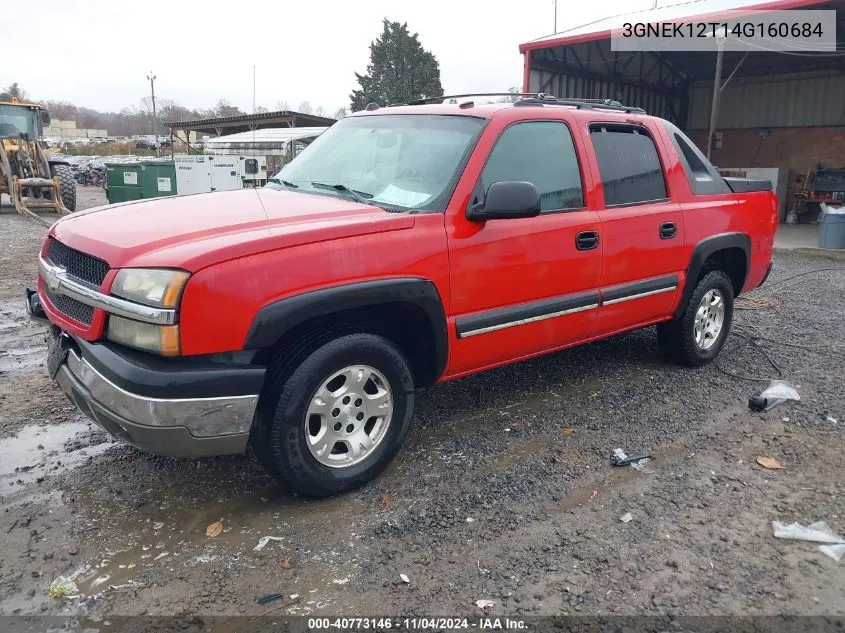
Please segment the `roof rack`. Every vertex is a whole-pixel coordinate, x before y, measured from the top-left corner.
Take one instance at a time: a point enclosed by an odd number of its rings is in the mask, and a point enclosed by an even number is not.
[[[406,104],[395,104],[399,105],[421,105],[435,103],[441,103],[452,100],[456,104],[458,99],[476,97],[516,97],[514,105],[518,106],[539,105],[550,105],[574,107],[578,109],[598,109],[637,114],[647,114],[644,109],[637,107],[624,105],[617,101],[609,99],[594,99],[560,98],[544,93],[524,93],[502,92],[500,93],[475,93],[434,96],[410,101]]]
[[[456,100],[461,98],[478,97],[536,97],[538,93],[518,93],[508,92],[480,93],[474,93],[434,96],[409,101],[407,104],[400,105],[422,105],[440,102],[441,103],[447,100]]]
[[[549,105],[574,107],[577,109],[595,109],[606,110],[637,114],[647,114],[643,108],[632,106],[626,106],[617,101],[609,99],[592,99],[560,98],[540,93],[536,98],[527,98],[519,100],[514,104],[518,106],[537,105]]]

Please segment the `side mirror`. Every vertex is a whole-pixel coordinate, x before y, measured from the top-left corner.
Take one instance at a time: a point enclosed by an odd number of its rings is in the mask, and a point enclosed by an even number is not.
[[[50,125],[51,120],[49,112],[46,110],[41,110],[40,115],[42,126],[46,127]]]
[[[483,222],[488,220],[526,218],[534,217],[540,214],[540,195],[533,183],[521,181],[502,181],[491,184],[487,191],[483,202],[472,207],[466,216],[470,221]]]

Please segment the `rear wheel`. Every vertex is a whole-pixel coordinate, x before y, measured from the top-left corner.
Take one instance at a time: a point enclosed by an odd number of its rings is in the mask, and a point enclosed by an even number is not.
[[[732,323],[734,299],[733,287],[730,278],[722,271],[716,270],[708,273],[699,281],[688,302],[683,314],[679,317],[668,322],[659,324],[657,330],[659,344],[662,352],[671,360],[690,366],[699,366],[710,362],[718,355],[728,335]]]
[[[76,211],[76,182],[69,167],[65,165],[52,165],[51,170],[53,176],[59,176],[60,184],[60,192],[62,204],[71,212]]]
[[[252,440],[257,457],[270,474],[285,482],[301,494],[312,497],[323,497],[351,490],[369,481],[384,469],[399,449],[408,430],[414,407],[414,384],[412,374],[406,359],[388,339],[371,334],[353,333],[328,341],[309,354],[305,354],[285,373],[278,376],[267,392]]]

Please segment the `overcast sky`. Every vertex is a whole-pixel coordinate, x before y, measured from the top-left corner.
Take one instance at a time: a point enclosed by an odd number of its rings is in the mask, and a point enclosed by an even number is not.
[[[83,3],[58,0],[32,2],[4,2],[3,24],[20,26],[3,30],[4,63],[0,64],[0,87],[17,81],[30,97],[41,100],[63,100],[100,110],[117,110],[137,103],[150,92],[146,76],[151,69],[156,76],[156,95],[192,108],[211,108],[221,97],[249,112],[252,108],[253,63],[257,70],[256,104],[272,108],[283,100],[294,110],[304,99],[330,113],[349,103],[348,95],[356,85],[354,71],[364,72],[369,59],[369,43],[381,33],[381,18],[408,23],[411,32],[418,32],[423,47],[433,52],[440,64],[442,85],[447,93],[495,91],[521,85],[522,65],[518,44],[553,33],[553,0],[486,1],[482,0],[334,0],[247,2],[212,0],[142,0],[138,2],[87,0]],[[651,7],[652,0],[558,0],[558,31],[611,15]]]

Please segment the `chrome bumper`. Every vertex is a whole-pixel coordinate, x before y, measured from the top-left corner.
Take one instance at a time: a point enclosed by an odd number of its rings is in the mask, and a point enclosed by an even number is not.
[[[87,415],[113,435],[148,452],[159,455],[187,457],[240,453],[245,450],[259,395],[182,399],[161,399],[142,396],[128,392],[108,380],[74,350],[69,350],[67,361],[58,370],[55,379],[62,391]]]

